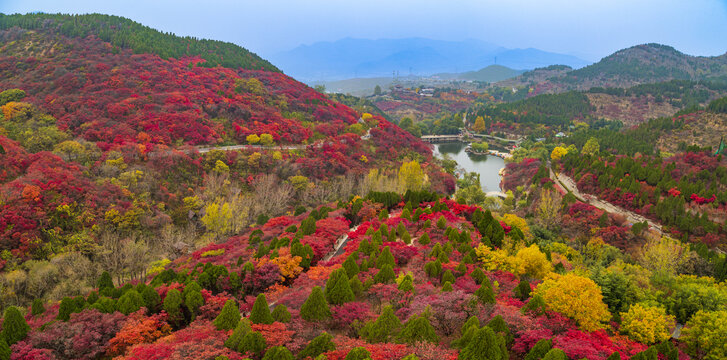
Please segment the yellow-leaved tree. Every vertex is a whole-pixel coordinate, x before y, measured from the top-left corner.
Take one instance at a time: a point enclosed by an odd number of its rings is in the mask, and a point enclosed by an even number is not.
[[[228,203],[219,204],[217,203],[211,203],[205,209],[205,213],[201,220],[207,229],[208,230],[218,235],[224,235],[229,230],[232,218],[232,215],[230,207]]]
[[[629,336],[633,340],[646,344],[651,344],[664,341],[669,339],[671,335],[671,331],[675,324],[675,320],[674,316],[668,315],[664,308],[659,307],[643,306],[640,304],[633,304],[627,312],[621,313],[622,318],[621,331]]]
[[[551,263],[543,252],[540,251],[539,247],[535,244],[519,250],[515,256],[521,265],[522,273],[537,278],[542,279],[552,272],[553,268]]]
[[[533,238],[529,227],[525,219],[513,214],[506,214],[500,219],[504,222],[509,226],[516,226],[523,234],[525,240],[528,241]]]
[[[420,165],[416,160],[413,160],[408,162],[404,162],[401,166],[399,170],[398,175],[400,181],[405,190],[410,190],[417,191],[421,190],[424,186],[425,180],[425,175]]]
[[[689,261],[689,247],[678,240],[665,236],[658,239],[651,239],[641,248],[641,265],[645,268],[653,272],[672,276],[679,272]]]
[[[484,132],[486,129],[486,125],[482,116],[478,116],[476,119],[474,124],[472,128],[474,132],[480,133]]]
[[[542,296],[549,309],[560,313],[575,320],[582,330],[594,331],[603,327],[602,322],[610,320],[610,314],[604,301],[600,287],[591,279],[571,273],[564,275],[560,275],[556,273],[551,273],[546,278],[535,290],[535,294]]]
[[[568,153],[568,150],[563,147],[559,146],[554,148],[551,154],[551,159],[554,160],[559,160]]]

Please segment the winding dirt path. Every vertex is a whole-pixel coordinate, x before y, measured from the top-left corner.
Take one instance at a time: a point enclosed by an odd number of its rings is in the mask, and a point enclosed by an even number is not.
[[[561,173],[556,173],[549,167],[551,179],[555,179],[564,189],[571,192],[582,201],[608,212],[620,214],[626,217],[632,224],[646,221],[651,229],[656,230],[659,234],[663,234],[662,226],[659,224],[643,216],[622,208],[611,203],[597,198],[589,194],[585,194],[580,192],[577,187],[575,181],[571,178]]]

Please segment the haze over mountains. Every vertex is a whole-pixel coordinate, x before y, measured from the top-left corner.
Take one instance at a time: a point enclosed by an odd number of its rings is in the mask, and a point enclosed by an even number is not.
[[[501,65],[514,69],[531,69],[556,64],[563,64],[578,68],[588,65],[590,62],[571,55],[548,52],[533,48],[523,49],[511,49],[478,40],[446,41],[418,38],[369,40],[361,39],[345,38],[334,42],[318,42],[311,45],[301,45],[291,50],[273,55],[269,59],[287,74],[303,81],[324,81],[368,77],[390,77],[395,70],[401,75],[429,75],[439,73],[457,73],[477,70],[493,64]]]

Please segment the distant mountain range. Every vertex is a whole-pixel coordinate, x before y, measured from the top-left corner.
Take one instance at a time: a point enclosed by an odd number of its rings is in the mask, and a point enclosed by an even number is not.
[[[397,78],[397,82],[402,85],[420,85],[437,87],[446,86],[452,82],[457,81],[476,81],[492,83],[516,77],[524,72],[524,70],[515,70],[499,65],[491,65],[476,71],[470,71],[462,73],[440,73],[429,76],[402,76]],[[328,81],[311,81],[310,85],[324,85],[328,91],[336,93],[352,94],[358,96],[367,96],[374,93],[374,89],[377,85],[386,90],[394,83],[394,79],[390,76],[386,77],[374,77],[356,78]]]
[[[391,77],[395,71],[401,76],[415,75],[424,76],[440,73],[458,73],[480,69],[486,66],[496,64],[515,69],[531,69],[556,64],[565,64],[577,69],[591,63],[571,55],[553,53],[531,48],[525,49],[510,49],[478,40],[446,41],[418,38],[366,40],[362,39],[345,38],[334,42],[320,42],[309,45],[303,45],[287,51],[270,56],[271,61],[289,75],[306,82],[372,77]]]
[[[433,75],[443,79],[462,80],[467,80],[487,82],[496,82],[515,77],[525,72],[524,70],[516,70],[500,65],[491,65],[476,71],[471,71],[460,73],[443,73]]]
[[[526,72],[517,77],[503,81],[499,85],[505,86],[516,85],[538,84],[542,87],[547,87],[548,92],[556,92],[568,90],[587,90],[593,87],[618,87],[622,88],[642,84],[663,82],[673,80],[690,80],[694,81],[719,79],[727,82],[727,53],[719,56],[694,56],[683,53],[669,46],[651,43],[639,45],[620,50],[602,59],[597,63],[575,70],[564,67],[552,67]]]

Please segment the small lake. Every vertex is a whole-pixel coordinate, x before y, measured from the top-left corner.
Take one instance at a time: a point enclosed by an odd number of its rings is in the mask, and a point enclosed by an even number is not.
[[[454,142],[450,143],[434,144],[434,155],[447,154],[468,172],[475,172],[480,174],[480,180],[482,189],[486,192],[491,191],[500,191],[500,183],[501,179],[499,175],[499,170],[505,167],[505,163],[504,159],[495,156],[485,155],[474,155],[466,153],[465,149],[468,144],[460,142]]]

